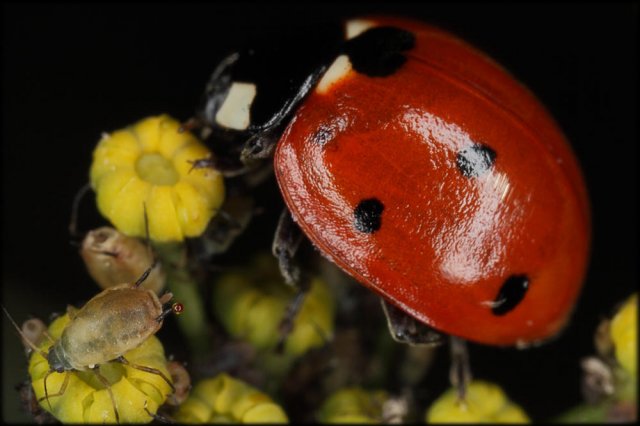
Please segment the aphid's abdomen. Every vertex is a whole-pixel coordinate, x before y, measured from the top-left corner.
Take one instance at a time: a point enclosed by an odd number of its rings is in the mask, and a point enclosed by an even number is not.
[[[105,290],[91,300],[79,311],[74,319],[63,332],[60,344],[69,363],[76,369],[81,370],[112,360],[137,347],[160,328],[161,324],[155,320],[162,313],[162,307],[156,295],[149,290],[138,288],[132,288],[128,283]]]

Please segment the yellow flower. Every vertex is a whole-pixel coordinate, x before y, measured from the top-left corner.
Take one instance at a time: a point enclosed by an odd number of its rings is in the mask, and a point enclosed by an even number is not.
[[[144,119],[131,126],[104,136],[94,151],[90,175],[91,184],[97,195],[98,210],[113,223],[115,227],[126,235],[145,237],[144,207],[148,214],[150,239],[158,242],[181,241],[186,237],[196,237],[203,233],[209,221],[216,213],[224,198],[223,177],[212,169],[192,169],[191,162],[209,156],[211,152],[189,132],[179,132],[180,123],[166,115],[161,115]]]
[[[231,272],[221,277],[214,287],[214,311],[229,333],[235,337],[245,339],[261,350],[271,349],[275,347],[280,337],[278,327],[285,314],[286,308],[294,296],[296,291],[286,285],[278,269],[276,259],[268,253],[256,258],[253,266],[245,271]],[[298,356],[312,348],[322,346],[332,337],[334,328],[335,302],[328,286],[320,278],[315,278],[300,310],[294,321],[294,328],[285,341],[284,352],[289,355]]]
[[[383,391],[366,391],[360,388],[355,387],[343,389],[334,393],[324,402],[317,415],[318,422],[323,423],[383,423],[383,405],[389,397],[387,393]]]
[[[245,383],[224,373],[213,378],[202,380],[193,389],[190,396],[179,408],[174,417],[177,422],[190,423],[288,423],[288,419],[281,407],[273,402],[270,397]]]
[[[40,401],[41,407],[63,423],[116,423],[113,401],[106,388],[92,371],[70,371],[61,373],[52,373],[48,375],[46,382],[49,399]],[[147,423],[154,419],[145,410],[155,414],[159,406],[163,404],[172,390],[168,384],[160,375],[143,371],[117,362],[108,362],[100,366],[100,372],[109,382],[117,408],[120,423]],[[156,337],[152,336],[136,349],[127,352],[124,356],[129,363],[161,370],[166,377],[170,377],[166,365],[166,361],[162,345]],[[45,398],[44,379],[49,371],[48,361],[38,352],[34,352],[31,356],[28,369],[36,399]],[[69,320],[69,314],[57,318],[49,327],[48,332],[54,341],[59,339]],[[45,354],[54,343],[45,337],[39,347]],[[58,393],[67,375],[69,375],[66,391],[60,396],[52,396]]]
[[[610,333],[615,347],[615,354],[616,358],[622,367],[634,378],[637,371],[637,323],[638,319],[637,312],[637,294],[633,294],[624,304],[614,317],[611,323]]]
[[[508,400],[502,389],[495,384],[475,380],[468,385],[464,401],[459,401],[456,389],[452,388],[447,391],[434,402],[426,413],[426,422],[431,423],[527,423],[531,422],[526,414],[519,406]]]

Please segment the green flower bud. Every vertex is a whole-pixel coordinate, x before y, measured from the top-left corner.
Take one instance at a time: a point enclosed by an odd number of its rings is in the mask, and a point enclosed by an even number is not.
[[[270,397],[249,385],[226,374],[222,373],[213,378],[202,380],[194,387],[189,397],[179,408],[174,417],[177,422],[194,424],[199,423],[288,423],[288,419],[282,408],[272,401]]]
[[[637,370],[637,323],[638,319],[637,312],[637,294],[633,294],[624,304],[611,321],[610,335],[615,347],[615,355],[618,362],[631,376],[635,377]]]
[[[482,381],[473,381],[467,387],[465,399],[461,401],[458,398],[457,389],[453,388],[449,389],[433,403],[426,413],[426,422],[431,423],[527,423],[531,422],[526,414],[519,406],[508,400],[506,395],[500,387],[494,384]]]
[[[387,393],[379,390],[375,391],[367,391],[357,387],[341,389],[326,399],[316,416],[319,423],[367,423],[371,424],[380,423],[384,423],[383,418],[383,405],[389,398]]]
[[[263,255],[256,258],[250,270],[238,270],[222,276],[214,287],[213,309],[215,313],[226,329],[228,333],[237,338],[244,339],[248,341],[260,350],[274,349],[280,337],[278,328],[285,315],[286,308],[295,295],[295,290],[287,286],[280,274],[275,258],[269,255]],[[285,341],[284,353],[294,356],[300,356],[310,349],[324,345],[333,335],[335,311],[335,302],[328,286],[319,278],[313,278],[309,292],[305,297],[304,302],[294,321],[294,328]]]

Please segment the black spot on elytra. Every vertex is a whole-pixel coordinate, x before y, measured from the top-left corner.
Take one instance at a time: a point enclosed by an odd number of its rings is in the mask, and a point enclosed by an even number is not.
[[[457,153],[456,163],[459,170],[466,178],[478,177],[488,171],[494,164],[497,156],[496,152],[491,148],[486,145],[480,144],[475,144],[471,146],[463,149]]]
[[[381,215],[384,209],[384,205],[376,198],[369,198],[361,201],[354,210],[354,225],[357,230],[364,233],[373,233],[381,228]]]
[[[345,52],[349,58],[354,70],[359,73],[372,77],[382,77],[391,75],[399,69],[407,59],[401,52],[411,49],[415,46],[415,37],[413,33],[396,27],[374,27],[347,41],[345,45]]]
[[[529,287],[529,278],[525,275],[512,275],[504,282],[497,295],[493,303],[492,309],[492,313],[497,316],[501,316],[506,314],[515,308],[523,299]]]

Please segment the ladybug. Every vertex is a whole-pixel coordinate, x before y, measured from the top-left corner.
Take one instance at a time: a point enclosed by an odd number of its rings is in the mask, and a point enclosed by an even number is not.
[[[199,117],[208,127],[240,135],[246,140],[239,153],[242,167],[249,168],[258,159],[272,157],[276,179],[293,222],[287,226],[287,214],[282,217],[274,248],[288,281],[299,281],[299,272],[290,264],[297,240],[291,230],[294,222],[324,256],[385,300],[391,313],[399,312],[436,331],[479,343],[503,346],[527,346],[554,337],[567,322],[582,285],[587,265],[590,239],[589,201],[580,168],[562,131],[534,95],[485,54],[447,32],[416,21],[401,18],[373,17],[347,21],[341,34],[330,37],[334,46],[298,68],[304,77],[287,79],[286,100],[270,112],[260,97],[263,86],[239,72],[242,55],[236,53],[224,60],[211,77]]]

